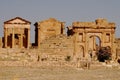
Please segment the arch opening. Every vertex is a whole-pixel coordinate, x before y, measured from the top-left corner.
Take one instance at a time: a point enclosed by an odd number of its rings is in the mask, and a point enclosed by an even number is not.
[[[97,54],[96,54],[101,47],[101,40],[99,36],[93,35],[89,37],[89,41],[88,52],[89,55],[92,60],[99,60],[97,58]]]

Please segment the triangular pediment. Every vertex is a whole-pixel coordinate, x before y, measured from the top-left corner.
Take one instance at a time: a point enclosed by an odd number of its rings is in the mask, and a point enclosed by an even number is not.
[[[4,22],[4,24],[30,24],[32,23],[28,21],[19,17],[15,17],[17,18],[14,18]]]

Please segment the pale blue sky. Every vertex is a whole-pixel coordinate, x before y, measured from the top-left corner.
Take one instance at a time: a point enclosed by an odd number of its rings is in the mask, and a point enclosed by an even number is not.
[[[47,19],[50,17],[56,18],[57,19],[61,21],[65,21],[67,26],[71,25],[73,21],[93,21],[98,18],[104,18],[108,19],[108,21],[117,23],[116,24],[116,37],[120,37],[120,0],[0,0],[0,35],[2,38],[3,34],[3,22],[15,17],[19,16],[20,17],[30,21],[31,23],[32,21],[31,28],[31,42],[34,42],[34,28],[33,24],[36,22]]]

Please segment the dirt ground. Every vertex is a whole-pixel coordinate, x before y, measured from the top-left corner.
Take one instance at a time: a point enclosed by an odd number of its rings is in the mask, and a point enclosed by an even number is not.
[[[53,68],[47,67],[41,67],[37,68],[33,67],[0,67],[0,80],[120,80],[120,69],[116,68],[112,69],[114,68],[106,68],[108,69],[104,68],[95,69],[93,70],[94,69],[87,70],[86,68],[86,70],[75,68],[77,69],[62,67],[51,67]]]

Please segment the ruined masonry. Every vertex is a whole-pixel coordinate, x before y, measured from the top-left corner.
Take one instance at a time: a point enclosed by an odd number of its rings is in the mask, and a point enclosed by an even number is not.
[[[49,19],[37,22],[34,24],[35,28],[35,43],[30,43],[30,26],[31,22],[28,21],[19,17],[15,17],[17,18],[14,18],[4,22],[4,37],[2,38],[0,38],[0,46],[1,48],[10,49],[25,49],[26,54],[30,56],[27,52],[27,50],[34,50],[32,51],[30,52],[33,52],[32,55],[37,53],[38,57],[43,57],[41,56],[47,55],[47,56],[50,61],[52,56],[54,60],[57,56],[58,58],[56,59],[65,59],[65,57],[73,57],[80,60],[85,59],[89,60],[91,57],[91,53],[92,55],[92,57],[96,57],[96,51],[101,47],[109,47],[111,50],[112,55],[112,59],[114,60],[116,59],[119,52],[119,47],[118,42],[119,44],[120,39],[115,39],[115,30],[116,28],[115,23],[111,22],[109,22],[105,19],[100,18],[96,20],[93,22],[78,22],[80,21],[73,22],[71,26],[67,27],[67,33],[66,35],[65,28],[65,22],[62,22],[57,20],[53,18],[49,18]],[[24,51],[22,52],[23,54],[24,52]],[[35,52],[34,49],[36,50]]]
[[[69,36],[74,36],[74,45],[75,43],[74,49],[75,47],[74,52],[74,53],[77,57],[84,58],[82,57],[90,58],[91,56],[89,55],[91,54],[93,58],[94,56],[95,58],[97,49],[99,49],[101,47],[109,47],[111,48],[112,58],[113,59],[117,58],[116,57],[116,53],[115,38],[115,32],[116,26],[115,28],[115,23],[108,22],[106,19],[102,19],[100,18],[96,20],[94,21],[96,22],[73,22],[72,27],[73,28],[69,27],[71,28],[68,27],[68,32]]]

